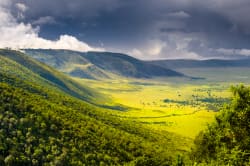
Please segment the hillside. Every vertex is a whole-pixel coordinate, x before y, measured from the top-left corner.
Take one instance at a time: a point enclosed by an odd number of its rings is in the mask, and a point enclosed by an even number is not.
[[[137,78],[143,78],[164,77],[183,76],[183,74],[177,72],[170,69],[165,68],[150,64],[140,60],[136,59],[124,54],[105,52],[85,52],[85,53],[66,50],[54,50],[32,49],[28,49],[24,51],[32,57],[55,68],[72,76],[83,78],[98,79],[105,78],[109,78],[113,76],[117,76]]]
[[[80,84],[70,78],[66,75],[52,68],[29,57],[25,54],[17,51],[0,49],[0,73],[5,74],[9,74],[31,83],[39,84],[50,89],[57,91],[62,91],[66,94],[77,98],[85,101],[92,104],[106,108],[106,107],[111,109],[118,108],[121,110],[126,109],[119,105],[117,105],[111,101],[111,99],[103,94],[101,94],[95,90],[86,85]]]
[[[137,134],[130,133],[125,124],[107,115],[102,115],[85,104],[67,97],[47,92],[38,94],[19,88],[15,88],[7,84],[0,83],[0,117],[1,121],[0,128],[0,137],[1,141],[0,148],[0,165],[42,165],[46,164],[59,165],[81,165],[85,164],[90,165],[115,165],[132,162],[132,163],[157,164],[171,162],[168,158],[170,156],[166,149],[161,148],[156,144],[140,135],[136,128],[133,129]],[[148,137],[146,131],[141,130],[144,134]],[[120,125],[122,129],[112,125]]]
[[[98,93],[86,86],[85,87],[75,82],[71,79],[69,78],[65,75],[57,71],[52,68],[30,58],[26,55],[22,53],[17,51],[7,50],[0,50],[0,55],[1,73],[10,74],[20,78],[31,82],[32,83],[36,83],[38,82],[43,85],[53,89],[57,88],[72,96],[88,101],[98,98]]]
[[[201,60],[187,60],[183,59],[177,60],[164,60],[150,61],[147,63],[159,66],[165,68],[177,69],[184,68],[217,68],[236,67],[250,67],[250,58],[245,58],[247,59],[239,59],[225,60],[219,59]]]
[[[136,122],[127,120],[123,120],[119,118],[109,110],[94,106],[84,101],[88,97],[90,92],[94,96],[96,91],[85,91],[81,89],[73,91],[76,84],[67,77],[51,68],[32,59],[17,51],[1,50],[0,55],[0,118],[1,122],[0,127],[0,165],[106,165],[122,165],[126,164],[135,165],[171,165],[175,160],[175,156],[183,150],[178,147],[183,138],[171,133],[166,133],[162,134],[143,127],[142,125]],[[70,82],[72,87],[67,86]],[[79,85],[79,88],[86,88]]]

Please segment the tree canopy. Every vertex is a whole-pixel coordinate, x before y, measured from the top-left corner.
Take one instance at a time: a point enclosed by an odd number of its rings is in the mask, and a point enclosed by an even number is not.
[[[231,88],[233,95],[231,104],[225,106],[223,110],[219,114],[216,118],[215,122],[209,125],[207,129],[198,135],[195,140],[195,145],[192,151],[192,159],[199,163],[203,163],[215,165],[250,165],[250,87],[240,85]]]

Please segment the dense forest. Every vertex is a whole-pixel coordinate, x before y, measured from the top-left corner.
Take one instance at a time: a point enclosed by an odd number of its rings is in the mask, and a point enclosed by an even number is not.
[[[150,135],[142,129],[138,129],[133,125],[123,123],[111,117],[102,115],[101,110],[99,113],[83,104],[65,96],[61,96],[45,93],[40,95],[35,92],[31,92],[2,83],[0,85],[0,140],[0,165],[85,165],[117,165],[127,163],[138,165],[167,165],[171,162],[167,150],[150,140]]]

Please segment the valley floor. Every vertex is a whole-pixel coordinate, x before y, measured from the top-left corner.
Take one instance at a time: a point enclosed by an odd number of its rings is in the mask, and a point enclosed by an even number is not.
[[[207,78],[205,79],[175,78],[159,78],[150,80],[142,79],[129,79],[119,78],[111,80],[94,80],[74,78],[79,82],[89,86],[110,97],[114,106],[118,105],[124,108],[121,112],[120,110],[114,113],[121,118],[136,121],[158,132],[162,132],[166,131],[175,133],[191,140],[210,123],[214,120],[214,117],[221,107],[226,103],[230,101],[231,94],[229,90],[231,85],[250,82],[250,75],[247,69],[239,68],[230,69],[214,68],[208,69],[182,69],[180,71],[188,75],[195,75],[201,78]]]

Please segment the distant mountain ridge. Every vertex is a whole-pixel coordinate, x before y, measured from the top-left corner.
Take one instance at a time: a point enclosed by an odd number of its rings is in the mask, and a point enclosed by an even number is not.
[[[124,54],[107,52],[80,52],[65,50],[39,49],[26,49],[25,52],[29,55],[37,60],[53,67],[59,70],[72,76],[83,78],[97,79],[102,78],[109,78],[113,76],[117,76],[137,78],[167,77],[184,76],[183,74],[167,68],[148,63],[144,61],[139,60]]]
[[[250,58],[247,58],[243,59],[237,59],[227,60],[219,59],[201,60],[190,60],[186,59],[174,60],[163,60],[149,61],[148,63],[163,67],[174,69],[183,68],[210,68],[215,67],[219,68],[224,67],[250,67]]]

